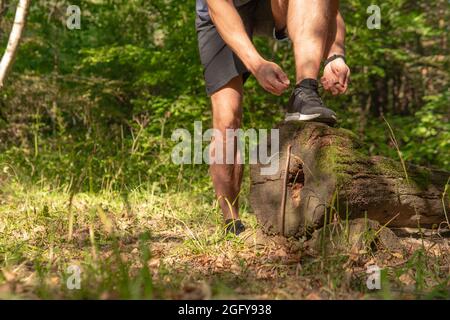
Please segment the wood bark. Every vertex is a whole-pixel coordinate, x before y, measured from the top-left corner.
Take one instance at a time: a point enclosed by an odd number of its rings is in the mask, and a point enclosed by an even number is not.
[[[282,229],[280,208],[282,199],[283,179],[285,172],[286,152],[288,145],[292,145],[287,184],[287,195],[284,228],[287,236],[300,236],[308,234],[324,225],[326,221],[346,220],[366,217],[389,227],[421,227],[425,228],[438,227],[443,222],[449,222],[445,212],[449,212],[449,194],[444,195],[444,190],[450,176],[448,172],[406,164],[407,176],[400,161],[378,156],[367,156],[364,147],[353,133],[347,130],[332,128],[320,123],[301,123],[292,122],[279,126],[280,152],[278,171],[271,175],[261,175],[261,169],[266,165],[256,164],[251,166],[250,204],[260,223],[266,230],[275,233],[280,233]]]
[[[5,52],[0,62],[0,89],[3,87],[7,76],[11,68],[17,53],[20,42],[22,38],[23,33],[25,26],[29,7],[31,0],[20,0],[17,7],[13,25]]]

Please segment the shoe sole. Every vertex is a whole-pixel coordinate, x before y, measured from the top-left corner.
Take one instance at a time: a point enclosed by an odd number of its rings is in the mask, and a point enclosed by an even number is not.
[[[307,122],[309,121],[324,122],[328,124],[335,124],[337,120],[336,117],[326,118],[321,118],[321,114],[317,113],[318,114],[310,114],[310,115],[299,113],[286,113],[285,120],[285,122],[294,121],[302,121]]]

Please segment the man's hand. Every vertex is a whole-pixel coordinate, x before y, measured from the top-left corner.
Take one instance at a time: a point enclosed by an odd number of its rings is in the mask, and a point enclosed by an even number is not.
[[[289,87],[289,81],[287,77],[280,67],[274,63],[267,61],[260,56],[247,33],[243,22],[237,10],[234,5],[232,0],[207,0],[210,16],[219,33],[225,42],[236,54],[255,77],[264,89],[276,95],[280,95]]]
[[[350,76],[350,69],[346,64],[343,59],[338,58],[332,61],[325,66],[321,82],[325,90],[329,91],[334,95],[345,93],[347,89]]]
[[[290,83],[288,77],[278,65],[270,61],[262,60],[251,70],[253,74],[256,78],[259,83],[264,89],[273,94],[278,96],[282,94],[288,88]]]

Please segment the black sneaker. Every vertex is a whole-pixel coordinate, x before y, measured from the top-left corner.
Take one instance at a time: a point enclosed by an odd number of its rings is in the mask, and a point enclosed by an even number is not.
[[[336,123],[337,119],[335,112],[327,108],[320,97],[318,91],[318,82],[314,79],[304,79],[295,87],[289,100],[285,121],[307,121],[324,122],[331,126],[332,126]]]
[[[226,233],[234,233],[232,234],[238,235],[244,231],[245,231],[245,227],[241,220],[237,219],[227,219],[225,222],[226,229]]]

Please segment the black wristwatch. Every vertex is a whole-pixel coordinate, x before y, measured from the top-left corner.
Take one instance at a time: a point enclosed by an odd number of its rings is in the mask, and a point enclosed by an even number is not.
[[[337,58],[341,58],[345,61],[343,62],[346,62],[345,57],[346,56],[342,55],[335,54],[333,55],[327,59],[326,59],[324,63],[324,67],[329,63],[334,60],[339,59]]]

